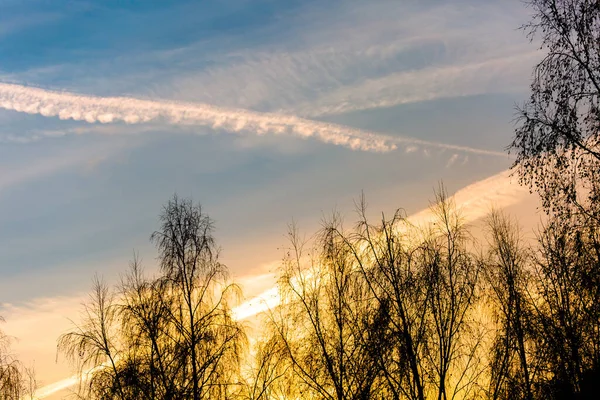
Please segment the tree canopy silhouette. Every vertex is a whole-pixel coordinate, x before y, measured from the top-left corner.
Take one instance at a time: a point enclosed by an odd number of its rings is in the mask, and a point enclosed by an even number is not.
[[[246,338],[243,327],[233,319],[230,302],[237,294],[238,288],[227,280],[227,268],[218,260],[219,252],[214,240],[212,220],[192,201],[175,196],[164,208],[160,217],[161,227],[150,238],[157,245],[160,275],[148,279],[144,274],[139,261],[136,256],[120,286],[113,290],[97,278],[89,302],[85,304],[81,322],[74,329],[59,338],[59,350],[78,364],[82,372],[92,369],[81,376],[88,380],[83,383],[80,395],[85,398],[110,399],[224,399],[241,390],[239,386],[240,359]]]
[[[547,210],[563,214],[581,213],[600,220],[600,42],[600,5],[597,0],[530,0],[526,2],[533,11],[532,20],[523,27],[533,39],[541,39],[541,49],[546,51],[545,57],[535,68],[531,85],[531,97],[518,111],[518,124],[514,140],[508,149],[517,155],[514,165],[523,182],[538,192]]]

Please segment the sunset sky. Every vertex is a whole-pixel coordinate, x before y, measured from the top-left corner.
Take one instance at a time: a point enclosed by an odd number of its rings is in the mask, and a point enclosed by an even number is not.
[[[526,190],[509,186],[507,174],[476,184],[507,169],[512,161],[503,151],[512,139],[514,106],[526,99],[532,68],[541,55],[518,28],[528,20],[528,11],[519,0],[398,1],[234,0],[174,1],[0,0],[0,313],[6,320],[1,329],[17,338],[12,347],[26,364],[34,364],[42,387],[71,374],[62,358],[55,364],[56,337],[75,319],[95,272],[114,283],[137,251],[147,269],[152,270],[156,255],[149,241],[162,205],[175,193],[199,201],[214,220],[224,262],[247,289],[248,297],[269,288],[289,223],[294,220],[307,234],[317,228],[321,217],[336,208],[352,219],[353,201],[364,191],[374,216],[402,207],[410,214],[424,209],[441,179],[452,193],[475,183],[461,196],[461,203],[483,196],[470,210],[498,205],[536,220]]]

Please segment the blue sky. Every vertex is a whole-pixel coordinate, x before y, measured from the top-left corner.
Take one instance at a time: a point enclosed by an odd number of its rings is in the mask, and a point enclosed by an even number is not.
[[[0,0],[0,274],[0,292],[9,316],[17,306],[32,311],[42,300],[76,296],[86,290],[95,271],[114,281],[136,249],[151,267],[155,254],[147,239],[156,226],[160,207],[175,193],[200,201],[216,221],[223,257],[236,277],[248,275],[279,258],[287,224],[293,219],[307,232],[317,227],[321,216],[335,208],[350,214],[354,200],[364,191],[375,214],[401,207],[413,212],[425,207],[440,179],[452,192],[507,169],[511,160],[501,154],[512,137],[514,105],[526,97],[531,69],[540,55],[517,28],[527,20],[528,12],[519,0],[455,1],[239,1],[128,1]],[[384,152],[360,150],[373,141],[372,134],[394,148]],[[23,338],[19,346],[27,357],[48,358],[47,353],[34,353]],[[107,95],[126,99],[103,102]],[[46,382],[56,376],[42,371]],[[348,148],[352,137],[355,149]]]

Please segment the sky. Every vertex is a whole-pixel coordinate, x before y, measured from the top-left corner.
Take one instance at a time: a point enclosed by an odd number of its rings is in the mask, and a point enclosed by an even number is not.
[[[14,354],[35,368],[41,387],[71,375],[70,367],[55,354],[56,338],[74,322],[95,273],[114,283],[137,251],[148,269],[154,268],[156,254],[149,240],[162,206],[174,193],[197,200],[216,223],[216,236],[231,274],[245,286],[247,299],[271,287],[291,220],[308,233],[318,228],[321,217],[335,209],[352,217],[353,202],[364,192],[374,216],[403,207],[411,215],[427,207],[440,180],[476,220],[494,204],[522,216],[521,221],[536,222],[535,201],[505,173],[512,161],[505,151],[513,135],[515,106],[527,98],[532,68],[542,55],[518,28],[528,20],[529,12],[519,0],[392,1],[240,0],[197,1],[71,0],[0,0],[0,301],[0,313],[7,321],[0,327],[13,338]]]

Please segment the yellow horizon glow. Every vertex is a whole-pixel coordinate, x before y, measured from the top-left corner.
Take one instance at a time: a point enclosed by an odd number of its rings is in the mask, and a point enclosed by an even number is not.
[[[458,191],[450,198],[455,204],[465,222],[473,222],[486,216],[492,208],[506,208],[522,201],[529,193],[527,189],[511,181],[511,171],[504,171],[497,174],[469,185]],[[258,295],[244,302],[233,309],[233,316],[236,321],[241,321],[259,314],[280,305],[281,299],[276,285],[264,291]],[[36,391],[35,399],[43,399],[77,384],[83,378],[105,365],[100,365],[85,372],[81,375],[77,374],[45,386]],[[435,217],[429,207],[411,215],[407,218],[410,223],[416,226],[426,225],[434,221]]]

